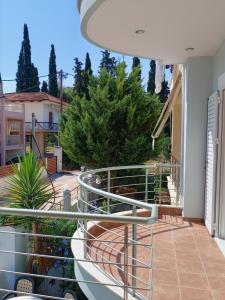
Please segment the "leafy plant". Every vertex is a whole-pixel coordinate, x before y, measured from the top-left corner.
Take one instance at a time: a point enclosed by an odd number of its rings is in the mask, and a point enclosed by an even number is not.
[[[43,172],[43,167],[41,163],[37,161],[34,154],[31,152],[25,155],[22,160],[18,156],[19,164],[19,169],[17,164],[12,164],[14,175],[10,176],[7,182],[8,186],[6,189],[9,199],[10,207],[21,209],[42,209],[43,205],[53,198],[54,192],[50,189],[49,182],[42,178]],[[32,231],[32,233],[37,233],[40,222],[39,218],[29,217],[15,217],[9,216],[6,221],[16,226],[21,226],[28,229]],[[39,240],[37,236],[32,240],[33,248],[35,253],[39,253]],[[29,261],[29,265],[28,269],[31,270],[33,262],[32,256]]]

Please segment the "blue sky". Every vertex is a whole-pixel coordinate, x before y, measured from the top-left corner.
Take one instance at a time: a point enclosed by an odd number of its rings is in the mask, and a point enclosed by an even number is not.
[[[94,72],[96,74],[101,57],[101,49],[91,44],[84,39],[80,32],[80,21],[78,12],[76,6],[76,0],[0,0],[0,71],[2,75],[2,79],[10,79],[15,78],[17,68],[17,64],[23,33],[23,24],[27,23],[28,25],[32,50],[32,62],[38,67],[39,75],[44,75],[48,74],[48,65],[50,49],[52,42],[55,46],[57,61],[57,70],[62,69],[67,72],[72,73],[73,64],[73,60],[76,56],[83,62],[85,58],[86,52],[89,52],[91,59]],[[149,60],[141,60],[142,66],[143,81],[146,85],[149,69]],[[4,92],[15,92],[15,82],[4,82]],[[73,78],[69,77],[64,83],[65,86],[71,86],[73,83]],[[125,60],[127,63],[129,72],[132,62],[132,58],[127,56]],[[115,54],[116,58],[122,59],[121,55]]]

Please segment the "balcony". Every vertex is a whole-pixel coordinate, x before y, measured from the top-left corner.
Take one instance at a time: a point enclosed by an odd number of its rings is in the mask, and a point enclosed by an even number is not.
[[[24,143],[23,139],[23,136],[19,135],[14,135],[16,136],[11,135],[13,136],[7,136],[6,139],[6,146],[21,146],[22,144],[22,147]]]
[[[164,64],[170,64],[185,63],[189,57],[213,56],[222,44],[224,40],[223,30],[225,23],[223,16],[223,12],[225,8],[225,1],[214,1],[204,0],[204,13],[202,10],[202,1],[182,1],[176,0],[172,1],[154,0],[133,1],[127,0],[104,0],[100,1],[92,0],[77,0],[78,8],[80,13],[81,25],[81,32],[86,39],[96,45],[102,48],[129,55],[155,59],[160,61]],[[219,21],[212,24],[207,21],[215,17]],[[153,12],[149,17],[149,12]],[[206,39],[202,40],[203,35]]]
[[[178,165],[155,164],[149,165],[111,168],[87,171],[79,176],[80,194],[77,206],[77,212],[15,209],[11,208],[0,208],[1,223],[0,232],[0,247],[0,292],[5,293],[13,290],[15,279],[22,276],[27,276],[34,279],[36,287],[35,292],[24,292],[41,298],[64,299],[64,290],[69,287],[75,292],[78,300],[85,299],[82,295],[81,290],[85,293],[89,300],[100,299],[135,299],[172,300],[201,299],[200,296],[206,300],[211,299],[216,300],[223,299],[225,279],[225,260],[213,240],[208,234],[203,225],[182,221],[179,197],[170,200],[170,194],[167,190],[168,179]],[[19,216],[28,221],[35,217],[39,225],[38,233],[12,226],[14,218]],[[73,265],[75,265],[75,277],[73,271]],[[31,257],[33,262],[30,269]]]
[[[58,123],[44,122],[36,122],[36,126],[35,127],[36,131],[51,132],[58,132],[59,128],[59,127]],[[32,129],[32,122],[26,122],[25,124],[25,128],[26,130],[31,131]]]

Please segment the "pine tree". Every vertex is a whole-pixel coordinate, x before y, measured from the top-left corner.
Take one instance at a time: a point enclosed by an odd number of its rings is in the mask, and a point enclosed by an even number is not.
[[[85,96],[87,100],[90,100],[89,92],[88,88],[89,84],[90,76],[92,76],[93,72],[91,66],[91,62],[90,57],[88,52],[87,51],[86,55],[84,71],[84,84]]]
[[[18,69],[16,75],[16,89],[18,92],[22,91],[26,92],[37,91],[39,90],[39,81],[37,68],[32,64],[31,57],[31,47],[29,37],[29,33],[28,29],[27,24],[24,24],[24,26],[23,39],[19,56],[18,65]]]
[[[155,94],[155,73],[156,65],[155,60],[151,60],[150,63],[150,68],[148,81],[147,86],[147,90],[151,95]]]
[[[116,67],[114,77],[103,67],[98,76],[91,80],[89,85],[90,95],[90,101],[87,101],[83,98],[75,97],[71,105],[65,112],[65,114],[61,122],[60,139],[64,149],[70,159],[82,165],[94,168],[106,166],[135,164],[142,163],[150,158],[153,154],[151,146],[151,136],[152,132],[161,110],[159,99],[156,95],[152,96],[145,92],[138,77],[138,68],[128,76],[126,73],[126,67],[125,63],[121,63]],[[115,88],[111,89],[112,85]]]
[[[133,69],[138,67],[139,69],[138,77],[140,81],[141,79],[141,68],[140,59],[137,57],[133,57],[132,70],[135,70]]]
[[[49,94],[55,97],[57,97],[58,93],[57,73],[56,61],[56,58],[54,46],[52,43],[51,47],[49,63]]]
[[[85,85],[84,74],[84,70],[82,68],[83,64],[77,57],[74,59],[75,65],[73,69],[74,71],[74,92],[80,97],[84,97],[85,95]]]
[[[114,76],[115,74],[115,68],[117,64],[117,62],[115,58],[116,57],[111,57],[110,55],[110,51],[106,50],[100,52],[102,52],[102,58],[100,62],[100,67],[99,65],[100,73],[103,68],[105,68],[107,70],[110,75]]]
[[[46,81],[43,81],[42,83],[41,92],[48,93],[48,85]]]

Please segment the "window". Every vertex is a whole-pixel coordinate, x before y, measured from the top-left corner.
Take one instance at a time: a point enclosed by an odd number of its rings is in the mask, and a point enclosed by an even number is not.
[[[9,120],[8,123],[8,135],[11,136],[19,136],[21,131],[21,121],[11,120]]]

